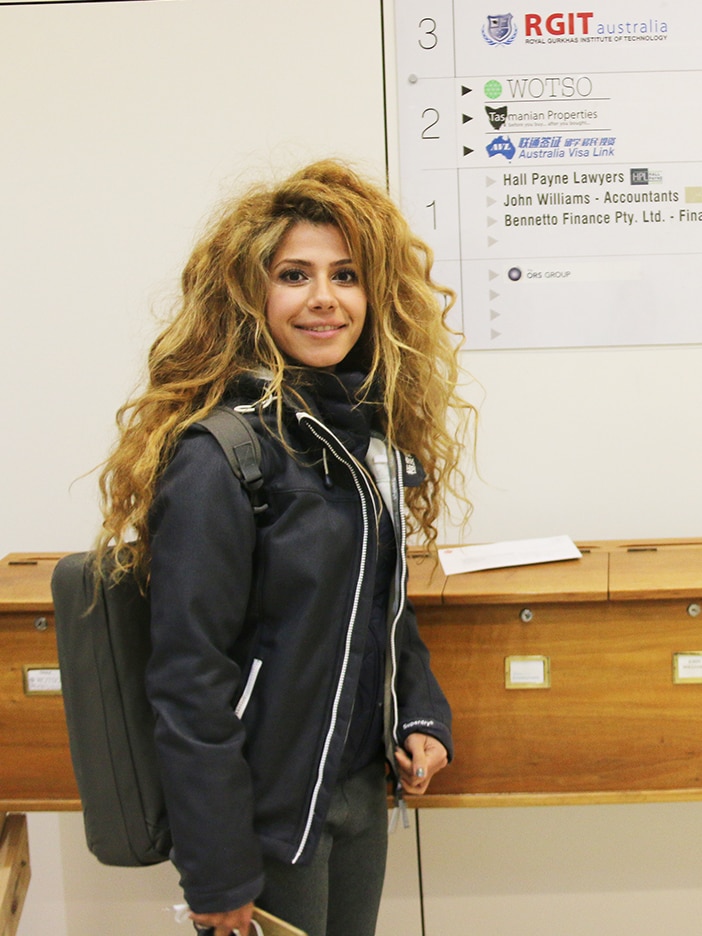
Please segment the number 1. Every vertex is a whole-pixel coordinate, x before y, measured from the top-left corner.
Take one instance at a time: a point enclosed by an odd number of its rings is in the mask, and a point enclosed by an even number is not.
[[[436,230],[436,201],[434,200],[429,204],[425,207],[432,210],[433,225],[433,229]]]

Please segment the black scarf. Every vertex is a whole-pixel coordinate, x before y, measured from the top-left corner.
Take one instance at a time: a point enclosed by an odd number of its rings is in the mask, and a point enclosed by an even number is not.
[[[368,449],[371,429],[380,429],[381,406],[373,390],[364,400],[358,400],[366,375],[358,371],[346,371],[338,369],[334,372],[310,369],[300,369],[301,373],[295,377],[291,383],[317,410],[322,420],[337,436],[359,461],[364,461]]]

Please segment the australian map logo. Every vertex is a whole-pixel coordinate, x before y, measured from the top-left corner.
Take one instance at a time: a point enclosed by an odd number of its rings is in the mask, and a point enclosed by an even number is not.
[[[493,157],[499,155],[503,156],[510,162],[516,153],[516,149],[510,138],[502,135],[493,139],[486,147],[487,152],[489,157]]]
[[[482,27],[482,36],[487,43],[493,46],[501,45],[504,46],[511,44],[517,36],[517,29],[512,13],[507,13],[503,14],[487,15],[487,24]]]

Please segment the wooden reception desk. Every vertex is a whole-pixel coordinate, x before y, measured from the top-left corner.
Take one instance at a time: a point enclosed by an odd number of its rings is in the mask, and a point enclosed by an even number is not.
[[[71,764],[61,695],[56,684],[58,662],[50,584],[51,573],[60,554],[11,554],[0,561],[0,811],[57,810],[80,809],[80,800]]]
[[[453,764],[434,779],[430,793],[416,805],[449,807],[702,799],[702,540],[600,543],[580,544],[584,557],[572,561],[446,577],[435,560],[416,554],[411,559],[410,590],[435,671],[453,706],[456,755]],[[57,691],[57,657],[49,582],[58,555],[13,554],[0,561],[0,811],[80,809],[80,803],[70,762],[61,698]]]
[[[581,545],[581,560],[447,577],[429,560],[413,569],[412,590],[423,635],[432,653],[433,666],[453,706],[456,755],[453,765],[434,779],[426,806],[473,806],[564,804],[702,799],[702,541],[604,542]]]

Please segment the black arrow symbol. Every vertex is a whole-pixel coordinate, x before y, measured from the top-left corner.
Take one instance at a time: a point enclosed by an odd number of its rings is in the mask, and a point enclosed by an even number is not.
[[[461,91],[462,95],[464,95],[468,93],[471,93],[472,89],[462,86],[462,90]]]
[[[471,116],[463,114],[462,117],[462,123],[464,124],[472,120],[473,119]]]
[[[463,148],[463,155],[466,156],[473,152],[473,149],[465,146]]]

